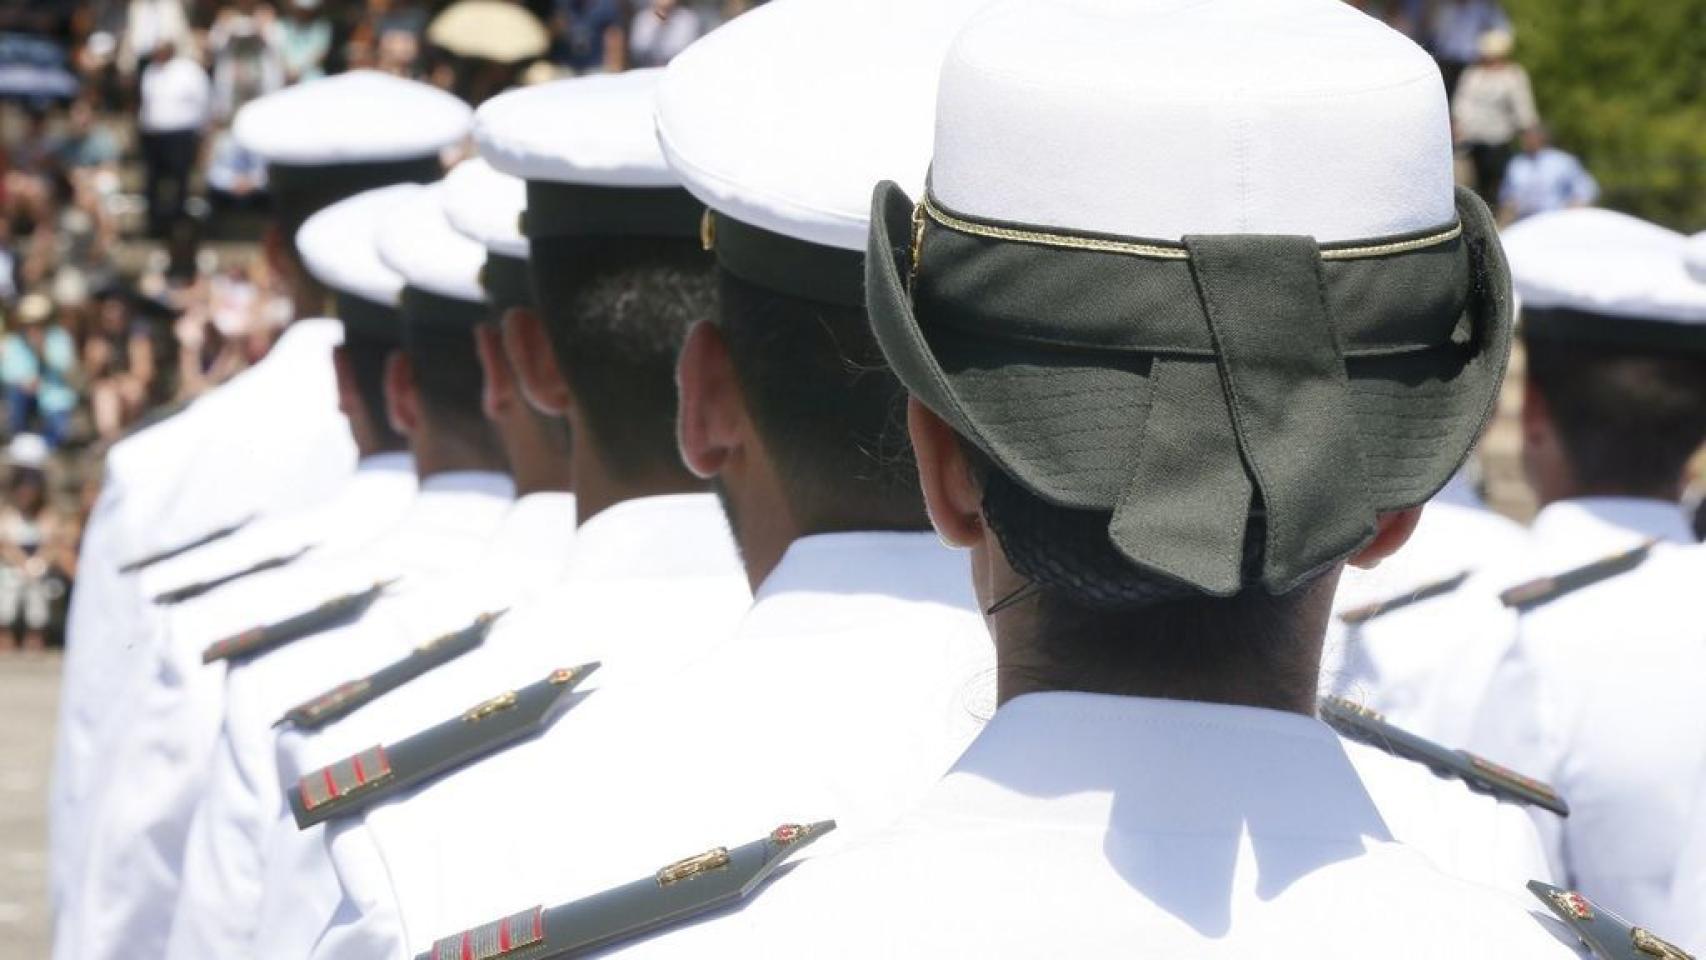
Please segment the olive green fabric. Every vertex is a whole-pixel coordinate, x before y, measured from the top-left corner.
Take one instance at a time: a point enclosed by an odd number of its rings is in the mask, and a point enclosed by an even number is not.
[[[561,237],[641,237],[691,238],[699,235],[703,206],[682,187],[638,188],[607,187],[530,179],[527,183],[527,207],[521,218],[521,232],[530,239]]]
[[[502,314],[512,308],[533,306],[535,302],[528,260],[488,251],[487,259],[480,276],[482,287],[485,291],[493,318],[501,318]]]
[[[378,303],[356,295],[340,292],[335,294],[337,316],[349,332],[392,344],[400,344],[402,335],[402,315],[397,307]]]
[[[1260,583],[1282,593],[1352,552],[1372,534],[1376,514],[1421,504],[1439,489],[1467,456],[1493,408],[1511,344],[1509,276],[1489,213],[1473,195],[1458,191],[1459,237],[1448,231],[1324,246],[1304,237],[1204,236],[1172,244],[1077,235],[1052,246],[1024,239],[1045,232],[1008,224],[974,223],[948,211],[914,220],[915,206],[896,185],[882,184],[875,195],[866,291],[874,329],[891,365],[907,388],[1029,492],[1056,506],[1112,512],[1109,539],[1132,562],[1220,596],[1249,585],[1242,563],[1244,533],[1252,517],[1264,518]]]
[[[401,313],[407,323],[416,324],[429,324],[470,329],[489,319],[490,309],[485,303],[469,301],[437,294],[412,286],[405,286],[401,295]]]
[[[287,221],[298,222],[313,213],[347,197],[382,187],[404,183],[431,183],[443,177],[444,168],[439,156],[435,153],[384,161],[315,165],[273,163],[268,165],[268,193],[273,209]]]
[[[824,246],[779,234],[711,210],[707,215],[706,240],[714,250],[720,267],[737,277],[756,286],[804,300],[856,308],[864,306],[864,252]]]
[[[1613,316],[1562,308],[1542,309],[1524,307],[1521,320],[1525,337],[1531,339],[1641,349],[1672,350],[1691,353],[1706,353],[1706,323],[1687,323],[1648,318]]]

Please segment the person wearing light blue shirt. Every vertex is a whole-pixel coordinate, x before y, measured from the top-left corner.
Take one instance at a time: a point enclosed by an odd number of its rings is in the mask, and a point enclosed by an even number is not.
[[[1500,222],[1508,224],[1535,214],[1573,207],[1587,206],[1595,201],[1599,193],[1598,183],[1576,156],[1550,145],[1545,128],[1536,126],[1524,132],[1522,139],[1523,151],[1509,163],[1499,196]]]
[[[49,321],[53,307],[43,294],[31,294],[21,301],[17,314],[19,329],[8,335],[0,346],[0,381],[4,384],[10,431],[14,435],[27,429],[32,416],[39,421],[39,429],[51,448],[62,443],[78,398],[72,383],[77,363],[74,340],[64,328]]]

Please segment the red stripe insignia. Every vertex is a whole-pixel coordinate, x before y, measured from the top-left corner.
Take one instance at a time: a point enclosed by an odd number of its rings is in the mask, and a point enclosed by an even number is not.
[[[544,941],[543,907],[536,907],[436,941],[431,952],[431,960],[491,960],[511,955]]]
[[[202,658],[204,664],[235,656],[259,641],[264,634],[264,628],[253,628],[214,643],[205,649]]]
[[[383,746],[374,746],[342,761],[302,777],[298,786],[304,809],[311,811],[330,802],[356,794],[371,788],[391,777],[393,772]]]
[[[312,722],[365,694],[373,686],[370,678],[345,683],[286,712],[286,719],[300,718],[305,721]]]

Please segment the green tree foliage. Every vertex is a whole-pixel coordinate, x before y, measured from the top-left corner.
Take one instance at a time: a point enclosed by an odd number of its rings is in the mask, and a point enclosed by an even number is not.
[[[1690,233],[1706,228],[1706,0],[1504,0],[1517,36],[1516,58],[1529,70],[1541,111],[1557,145],[1579,155],[1603,186],[1602,205],[1651,219]]]

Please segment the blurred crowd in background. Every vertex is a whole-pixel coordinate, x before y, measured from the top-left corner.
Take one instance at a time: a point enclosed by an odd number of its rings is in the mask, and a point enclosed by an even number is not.
[[[8,480],[0,515],[0,650],[54,643],[75,570],[77,538],[99,483],[100,453],[149,419],[166,415],[262,357],[290,314],[257,244],[266,210],[264,169],[230,135],[236,110],[255,97],[322,74],[364,67],[426,79],[476,103],[507,86],[572,74],[662,65],[702,34],[752,4],[738,0],[456,0],[0,0],[0,364]],[[1461,180],[1483,194],[1507,222],[1542,210],[1594,201],[1595,180],[1576,158],[1549,143],[1511,21],[1495,0],[1360,0],[1357,5],[1416,38],[1436,55],[1451,94]]]

